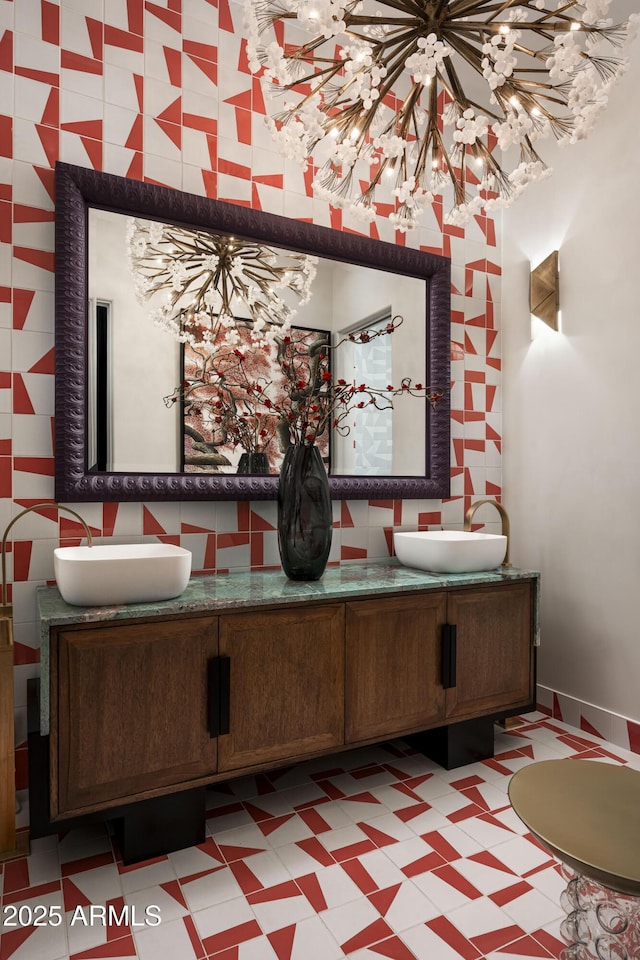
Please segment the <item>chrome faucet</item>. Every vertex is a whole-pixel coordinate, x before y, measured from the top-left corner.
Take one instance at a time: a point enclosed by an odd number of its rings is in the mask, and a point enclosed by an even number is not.
[[[502,566],[507,567],[511,567],[509,551],[510,524],[508,515],[501,503],[491,499],[485,499],[474,502],[468,509],[465,515],[464,522],[464,531],[470,531],[472,520],[475,513],[479,507],[485,504],[490,504],[494,506],[500,514],[501,520],[501,534],[507,538],[507,543],[505,557]]]

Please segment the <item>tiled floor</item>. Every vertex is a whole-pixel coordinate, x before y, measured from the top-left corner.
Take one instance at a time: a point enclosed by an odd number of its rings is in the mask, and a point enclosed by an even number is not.
[[[345,957],[355,960],[520,960],[559,957],[560,893],[564,885],[555,862],[528,833],[509,806],[506,790],[511,773],[534,760],[561,757],[590,758],[640,767],[640,758],[541,714],[531,714],[519,728],[496,732],[496,759],[448,771],[412,751],[401,741],[359,750],[228,783],[210,791],[206,843],[133,867],[123,867],[103,827],[75,830],[60,837],[34,841],[30,858],[5,865],[2,875],[2,916],[21,925],[3,929],[0,960],[79,960],[108,957],[147,960],[332,960]],[[28,926],[37,915],[44,925]]]

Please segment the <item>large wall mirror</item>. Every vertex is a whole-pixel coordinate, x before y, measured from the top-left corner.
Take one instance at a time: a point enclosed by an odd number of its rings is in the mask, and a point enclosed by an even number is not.
[[[446,390],[435,410],[420,396],[395,397],[392,411],[355,411],[348,432],[329,436],[323,450],[333,498],[443,498],[449,493],[450,263],[446,258],[165,188],[60,163],[56,167],[56,498],[67,501],[276,498],[280,452],[275,435],[260,473],[247,473],[241,445],[220,443],[220,438],[192,420],[185,404],[165,402],[207,359],[202,349],[181,342],[154,321],[153,301],[140,296],[140,278],[132,241],[138,231],[180,236],[187,246],[203,235],[251,242],[260,251],[269,246],[277,257],[313,261],[313,275],[308,298],[301,304],[292,299],[294,333],[306,341],[313,338],[346,345],[335,352],[336,375],[381,386],[405,377]],[[374,328],[399,315],[404,319],[391,336],[381,336],[365,347],[348,343],[349,332]]]

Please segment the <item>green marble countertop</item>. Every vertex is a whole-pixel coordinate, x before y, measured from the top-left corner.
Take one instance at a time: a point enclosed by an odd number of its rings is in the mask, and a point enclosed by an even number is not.
[[[161,616],[174,616],[183,613],[212,612],[283,603],[292,604],[316,600],[344,600],[353,597],[509,582],[515,580],[539,578],[540,573],[508,567],[485,572],[456,574],[435,574],[404,566],[393,562],[353,564],[328,567],[321,580],[309,582],[290,581],[280,569],[193,576],[184,592],[177,598],[160,602],[101,607],[82,607],[69,605],[62,598],[56,586],[37,587],[37,596],[41,625],[41,734],[49,732],[49,631],[51,626]],[[538,613],[536,604],[536,643],[538,639]]]

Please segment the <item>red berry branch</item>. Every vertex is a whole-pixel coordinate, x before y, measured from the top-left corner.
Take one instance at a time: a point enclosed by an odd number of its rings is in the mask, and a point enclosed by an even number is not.
[[[408,395],[424,398],[434,410],[445,392],[443,387],[428,387],[404,377],[398,386],[389,384],[383,389],[334,377],[331,368],[331,355],[347,342],[366,344],[381,336],[392,335],[404,320],[396,315],[384,328],[360,331],[348,335],[332,345],[316,331],[298,331],[274,336],[276,369],[280,376],[274,376],[263,352],[218,344],[207,350],[194,350],[200,358],[197,374],[183,383],[165,401],[169,406],[181,399],[185,405],[185,415],[206,419],[219,443],[239,444],[248,452],[264,451],[277,434],[283,450],[290,444],[314,444],[328,428],[344,436],[350,429],[347,419],[351,411],[369,406],[381,410],[392,409],[395,396]]]

